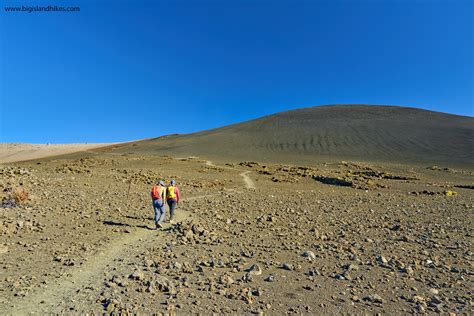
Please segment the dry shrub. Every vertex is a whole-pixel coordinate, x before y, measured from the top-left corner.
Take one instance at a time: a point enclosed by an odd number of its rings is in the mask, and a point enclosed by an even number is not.
[[[29,196],[28,192],[22,188],[21,187],[17,187],[13,189],[11,193],[11,198],[13,199],[19,204],[27,200],[28,200]]]

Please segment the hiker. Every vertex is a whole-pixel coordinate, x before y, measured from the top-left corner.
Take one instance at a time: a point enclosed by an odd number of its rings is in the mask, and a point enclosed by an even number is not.
[[[174,212],[175,208],[178,204],[180,199],[180,193],[179,189],[176,184],[175,180],[171,180],[166,192],[167,203],[168,203],[170,214],[170,223],[174,223]]]
[[[165,217],[165,206],[166,194],[166,190],[164,182],[160,180],[157,184],[153,185],[151,190],[151,194],[154,211],[154,215],[155,229],[162,228],[162,223]]]

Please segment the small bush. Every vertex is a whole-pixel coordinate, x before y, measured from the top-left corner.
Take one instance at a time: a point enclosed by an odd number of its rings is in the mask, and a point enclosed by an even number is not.
[[[445,194],[443,195],[450,196],[456,196],[458,193],[455,191],[451,190],[447,190],[443,192]]]
[[[11,192],[11,198],[14,199],[17,204],[19,204],[27,200],[28,200],[29,196],[28,192],[22,188],[20,187],[15,187]]]

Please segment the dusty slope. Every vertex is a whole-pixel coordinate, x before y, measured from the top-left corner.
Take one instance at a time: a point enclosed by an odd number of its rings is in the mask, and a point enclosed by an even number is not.
[[[8,194],[9,188],[19,186],[31,193],[31,199],[17,208],[0,208],[0,303],[3,313],[15,315],[30,312],[41,314],[75,313],[80,314],[138,313],[143,314],[176,312],[180,314],[211,313],[249,314],[253,313],[340,314],[436,312],[472,314],[472,221],[465,220],[472,215],[474,200],[472,190],[473,170],[343,163],[296,166],[245,162],[237,164],[226,162],[137,154],[98,153],[94,151],[73,159],[65,157],[20,163],[1,167],[0,187],[2,194]],[[178,181],[185,200],[179,207],[179,222],[160,231],[153,231],[148,189],[153,180],[172,177]],[[447,197],[446,190],[455,190],[459,195]],[[261,270],[246,271],[254,264],[258,264]],[[127,197],[128,182],[132,177],[134,182]]]
[[[82,143],[78,144],[37,144],[15,143],[0,143],[0,163],[6,163],[18,161],[22,161],[35,159],[61,155],[103,147],[113,145],[113,143],[102,143],[86,144]]]
[[[379,106],[353,105],[337,105],[316,107],[285,112],[238,124],[194,134],[164,137],[135,144],[135,148],[125,147],[122,152],[132,151],[136,152],[163,153],[217,157],[233,157],[238,160],[246,159],[264,161],[307,162],[316,159],[320,161],[332,157],[339,159],[356,159],[364,161],[418,162],[429,163],[448,163],[452,165],[462,165],[471,164],[474,153],[474,118],[465,117],[410,108]]]

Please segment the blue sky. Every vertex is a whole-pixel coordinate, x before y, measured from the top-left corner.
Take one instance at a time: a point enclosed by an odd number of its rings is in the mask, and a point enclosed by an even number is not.
[[[124,141],[175,133],[186,133],[230,124],[281,111],[316,105],[350,103],[403,105],[463,115],[473,116],[473,1],[217,1],[108,1],[50,0],[20,1],[2,0],[0,18],[0,142],[58,143]],[[80,6],[80,13],[18,13],[5,12],[3,7],[13,5],[43,5]]]

